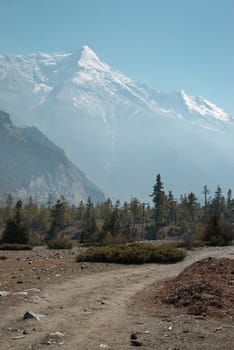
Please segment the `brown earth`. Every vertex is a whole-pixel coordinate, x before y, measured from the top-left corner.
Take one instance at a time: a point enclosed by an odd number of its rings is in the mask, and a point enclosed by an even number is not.
[[[163,302],[174,305],[180,311],[185,311],[190,314],[217,317],[221,317],[229,319],[234,319],[234,260],[225,258],[221,259],[209,258],[199,261],[188,267],[174,279],[165,283],[164,287],[161,291],[159,296]]]
[[[233,259],[234,247],[197,249],[190,252],[184,261],[173,265],[159,265],[153,264],[138,266],[122,266],[106,264],[79,264],[75,262],[75,257],[78,252],[78,248],[68,251],[49,251],[40,247],[30,252],[0,252],[0,334],[0,349],[45,349],[49,347],[53,349],[82,350],[107,349],[132,349],[131,336],[136,337],[142,349],[172,349],[176,350],[195,349],[233,349],[234,335],[234,325],[232,319],[209,318],[202,315],[189,315],[183,311],[175,313],[170,311],[174,306],[169,307],[162,302],[158,308],[156,301],[152,305],[153,296],[161,289],[163,282],[176,276],[193,263],[209,257]],[[41,315],[39,321],[35,319],[22,319],[26,311],[31,311]]]

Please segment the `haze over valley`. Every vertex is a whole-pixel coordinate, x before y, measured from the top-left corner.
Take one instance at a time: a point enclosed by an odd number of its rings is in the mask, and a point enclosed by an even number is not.
[[[156,173],[162,174],[167,187],[177,195],[191,191],[200,194],[203,185],[208,184],[213,191],[219,183],[226,189],[233,187],[234,162],[231,150],[233,147],[233,118],[221,108],[204,97],[189,95],[186,91],[162,92],[138,83],[103,62],[93,50],[86,45],[76,51],[53,53],[40,53],[0,57],[0,109],[9,112],[14,123],[20,126],[36,126],[51,140],[65,151],[74,164],[85,172],[90,179],[100,187],[107,197],[124,200],[136,196],[142,200],[148,199]]]

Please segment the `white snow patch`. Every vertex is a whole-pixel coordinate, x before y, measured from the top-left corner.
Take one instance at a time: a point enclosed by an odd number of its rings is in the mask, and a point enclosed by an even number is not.
[[[47,93],[51,91],[53,88],[47,85],[43,84],[36,84],[33,89],[33,91],[34,93],[43,92]]]
[[[191,96],[187,95],[182,89],[181,93],[186,105],[191,112],[196,112],[203,116],[211,116],[215,118],[216,119],[227,122],[229,121],[229,117],[228,114],[214,104],[203,98],[199,96],[200,97]]]

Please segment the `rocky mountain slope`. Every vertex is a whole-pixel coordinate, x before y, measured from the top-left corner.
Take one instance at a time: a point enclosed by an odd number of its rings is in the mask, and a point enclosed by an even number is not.
[[[16,124],[36,125],[53,141],[65,150],[72,161],[83,169],[109,194],[122,199],[134,195],[145,199],[151,191],[156,172],[161,174],[167,186],[177,193],[192,191],[201,192],[201,188],[205,183],[213,189],[219,184],[226,188],[234,186],[232,174],[234,170],[234,163],[231,155],[234,148],[233,134],[234,130],[232,117],[213,103],[202,97],[191,96],[184,91],[168,92],[160,92],[138,84],[100,60],[98,56],[86,45],[80,50],[63,53],[22,55],[7,57],[0,57],[0,107],[9,110]]]
[[[9,193],[13,194],[16,200],[18,198],[24,199],[30,196],[36,201],[46,203],[50,193],[54,200],[59,199],[61,195],[65,196],[67,201],[77,204],[81,200],[86,200],[89,195],[94,201],[103,200],[104,197],[101,191],[86,178],[85,174],[75,167],[68,159],[63,151],[50,141],[35,127],[18,128],[13,125],[8,114],[0,110],[0,199],[4,200]]]

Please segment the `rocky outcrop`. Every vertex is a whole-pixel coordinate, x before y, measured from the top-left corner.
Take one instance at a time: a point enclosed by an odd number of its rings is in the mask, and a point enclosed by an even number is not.
[[[30,196],[38,202],[47,202],[49,194],[56,200],[62,195],[71,203],[76,204],[90,196],[94,202],[100,201],[104,199],[103,193],[67,158],[64,152],[40,132],[37,128],[33,127],[19,128],[13,125],[8,114],[0,110],[0,162],[1,166],[0,175],[0,199],[3,200],[10,192],[16,198],[24,199]]]

